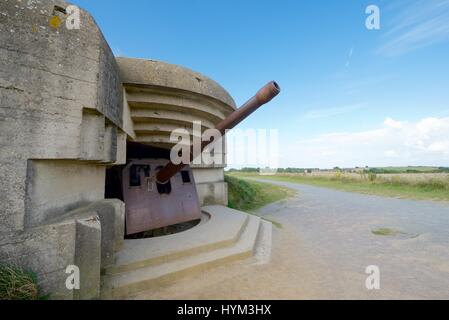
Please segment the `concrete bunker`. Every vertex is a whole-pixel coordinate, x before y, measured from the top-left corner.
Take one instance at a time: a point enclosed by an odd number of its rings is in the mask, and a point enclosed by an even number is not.
[[[180,172],[171,182],[171,189],[165,186],[158,195],[179,190],[174,183],[193,190],[190,194],[199,208],[211,217],[210,222],[186,231],[189,241],[182,234],[156,239],[125,239],[125,235],[146,230],[127,230],[125,198],[119,173],[128,165],[128,187],[146,187],[148,175],[167,163],[167,152],[173,145],[169,138],[171,131],[177,128],[191,129],[192,121],[200,121],[204,129],[213,128],[236,109],[232,97],[216,82],[194,71],[178,66],[156,61],[115,57],[97,25],[88,12],[79,10],[83,28],[71,30],[61,26],[49,26],[56,6],[67,8],[67,2],[56,0],[42,0],[29,3],[25,8],[19,0],[1,1],[0,30],[0,50],[5,57],[0,62],[0,137],[2,148],[0,163],[2,175],[0,195],[3,205],[0,211],[0,261],[35,271],[44,294],[51,294],[51,299],[90,299],[126,296],[166,276],[185,272],[194,266],[220,263],[228,259],[246,257],[252,254],[255,240],[262,225],[260,219],[227,209],[227,186],[224,180],[225,161],[218,165],[198,164]],[[79,290],[67,290],[65,269],[72,265],[78,266],[82,276]],[[166,266],[177,259],[187,259],[176,263],[177,268]],[[212,250],[226,247],[222,257]],[[185,218],[182,223],[192,220]]]

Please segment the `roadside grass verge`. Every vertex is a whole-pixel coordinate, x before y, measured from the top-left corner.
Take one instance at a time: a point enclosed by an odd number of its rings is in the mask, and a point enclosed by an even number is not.
[[[371,176],[366,179],[356,179],[338,173],[328,177],[297,174],[289,175],[261,176],[257,174],[239,173],[232,173],[233,177],[244,177],[304,184],[336,189],[344,191],[400,198],[416,199],[421,200],[449,201],[449,179],[445,181],[433,179],[429,179],[425,181],[415,181],[407,180],[396,177],[388,180],[380,178],[376,176]]]
[[[401,231],[389,228],[381,228],[373,230],[372,229],[372,233],[375,235],[382,236],[395,236],[402,233],[401,232]]]
[[[0,264],[0,300],[36,300],[45,299],[45,297],[40,297],[40,294],[36,276],[31,272],[27,271],[15,266],[4,264]]]
[[[243,211],[254,214],[256,210],[261,208],[269,204],[285,199],[294,195],[296,191],[283,187],[254,181],[250,181],[233,176],[226,175],[225,180],[228,184],[229,206],[230,208]],[[277,228],[282,228],[281,224],[274,220],[270,220],[269,218],[263,217],[266,220],[271,221]]]
[[[416,238],[420,236],[420,234],[414,234],[405,232],[400,230],[389,228],[379,228],[371,231],[374,235],[378,236],[389,237],[398,237],[402,239],[412,239]]]

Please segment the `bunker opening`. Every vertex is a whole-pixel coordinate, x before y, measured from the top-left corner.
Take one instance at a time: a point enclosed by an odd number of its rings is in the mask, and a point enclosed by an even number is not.
[[[127,160],[125,165],[109,167],[106,172],[105,199],[121,199],[125,204],[125,239],[139,239],[170,235],[188,230],[199,224],[202,216],[192,171],[188,165],[164,183],[158,182],[156,176],[170,161],[170,150],[155,147],[139,143],[128,142],[127,149]]]

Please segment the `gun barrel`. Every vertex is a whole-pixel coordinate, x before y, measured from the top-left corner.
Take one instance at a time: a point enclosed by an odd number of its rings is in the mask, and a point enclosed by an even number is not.
[[[275,81],[270,82],[257,92],[257,94],[223,120],[215,128],[220,131],[223,136],[226,132],[226,130],[232,129],[263,105],[269,102],[280,93],[281,90],[279,86]],[[166,183],[178,172],[182,170],[187,164],[184,163],[176,164],[169,162],[165,167],[158,172],[156,178],[159,183]],[[202,144],[201,150],[205,150],[203,149],[212,142],[209,141]],[[193,151],[191,148],[190,160],[193,161]]]

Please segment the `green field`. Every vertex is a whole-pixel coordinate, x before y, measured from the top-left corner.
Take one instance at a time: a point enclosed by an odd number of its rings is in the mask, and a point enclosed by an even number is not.
[[[312,185],[336,189],[344,191],[401,198],[435,200],[440,201],[449,201],[449,179],[446,175],[438,179],[433,177],[423,179],[417,174],[415,179],[403,178],[400,175],[388,180],[378,176],[365,176],[365,178],[360,178],[338,173],[319,176],[296,174],[269,176],[262,176],[252,173],[234,172],[230,175],[242,178],[255,178],[268,180],[281,181]]]
[[[292,174],[309,173],[313,171],[328,172],[333,172],[337,171],[346,172],[354,172],[354,171],[367,173],[390,174],[396,174],[419,173],[449,173],[449,167],[442,167],[420,166],[409,166],[405,167],[368,167],[358,168],[360,167],[352,168],[339,168],[337,167],[332,170],[322,170],[315,168],[279,168],[278,171],[279,174]],[[260,168],[244,168],[239,170],[235,169],[230,169],[227,173],[258,173]]]

